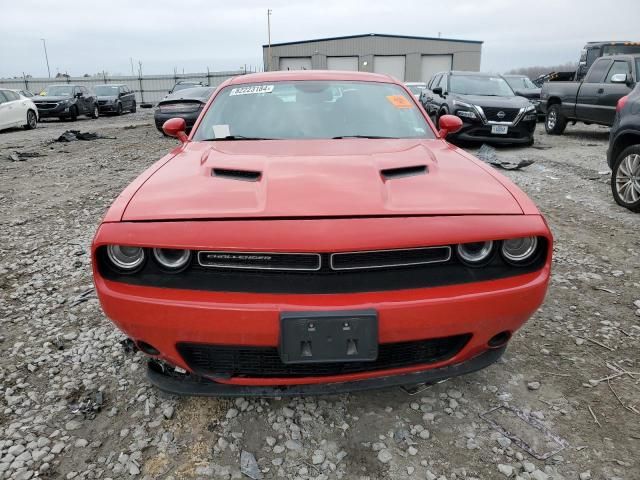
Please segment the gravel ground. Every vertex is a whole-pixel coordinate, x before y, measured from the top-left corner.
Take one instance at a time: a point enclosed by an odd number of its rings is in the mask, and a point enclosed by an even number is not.
[[[547,137],[539,124],[535,148],[498,148],[499,158],[536,160],[532,166],[507,174],[534,199],[548,219],[556,239],[553,277],[545,304],[515,337],[503,359],[486,370],[425,388],[412,395],[400,388],[323,398],[257,399],[175,398],[159,393],[146,382],[144,357],[123,348],[123,337],[104,316],[92,291],[89,250],[92,235],[104,211],[123,188],[145,168],[174,146],[176,141],[161,137],[152,125],[151,111],[76,122],[43,122],[36,131],[11,130],[0,134],[0,479],[61,478],[145,478],[149,479],[246,478],[243,471],[253,478],[438,479],[640,479],[640,274],[640,217],[614,205],[605,158],[608,130],[602,127],[570,126],[563,137]],[[526,422],[500,409],[490,416],[541,453],[559,447],[528,423],[535,422],[566,441],[566,448],[544,460],[537,460],[479,416],[502,403],[520,411]],[[50,143],[69,127],[116,138],[88,142]],[[15,151],[42,155],[15,162],[7,157]]]

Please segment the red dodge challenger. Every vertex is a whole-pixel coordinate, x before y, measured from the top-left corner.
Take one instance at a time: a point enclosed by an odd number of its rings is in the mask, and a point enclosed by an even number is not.
[[[92,247],[94,280],[104,313],[149,357],[149,380],[162,390],[185,395],[282,395],[319,394],[434,381],[479,370],[498,360],[513,334],[542,305],[550,274],[553,238],[544,219],[530,199],[510,181],[468,153],[445,142],[444,137],[462,125],[457,117],[443,116],[437,132],[421,106],[404,86],[386,75],[352,72],[291,71],[245,75],[225,82],[214,93],[187,138],[183,119],[169,119],[163,129],[182,144],[148,169],[115,200],[98,229]]]

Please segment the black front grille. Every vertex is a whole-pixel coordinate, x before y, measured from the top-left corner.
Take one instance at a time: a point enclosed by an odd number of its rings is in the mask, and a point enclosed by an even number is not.
[[[54,109],[59,104],[50,102],[48,103],[43,103],[45,102],[38,103],[36,102],[35,104],[38,109],[44,109],[42,110],[50,109]]]
[[[492,121],[513,122],[519,113],[519,109],[513,108],[484,107],[482,107],[486,118],[488,121]],[[504,116],[500,117],[499,112],[503,112]]]
[[[332,270],[349,270],[379,268],[387,268],[445,262],[451,258],[451,247],[447,246],[437,247],[373,251],[341,253],[332,254],[330,260]]]
[[[244,252],[222,251],[203,251],[198,253],[198,262],[203,267],[257,270],[311,271],[315,271],[321,269],[321,254],[295,253]]]
[[[98,103],[100,105],[106,105],[108,102],[105,100],[99,100]]]
[[[177,343],[177,349],[190,368],[199,375],[211,377],[247,377],[258,378],[277,377],[281,378],[333,376],[405,367],[433,363],[451,358],[461,351],[472,336],[470,334],[415,341],[383,344],[379,345],[379,353],[376,361],[302,364],[283,364],[276,347],[256,347],[182,343]]]

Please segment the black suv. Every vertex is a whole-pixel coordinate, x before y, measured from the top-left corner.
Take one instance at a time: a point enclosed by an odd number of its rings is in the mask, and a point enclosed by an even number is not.
[[[450,137],[464,141],[495,143],[507,143],[532,145],[534,141],[533,136],[537,120],[535,106],[527,99],[516,94],[502,76],[474,72],[450,71],[436,74],[421,95],[420,100],[427,112],[438,126],[439,117],[446,114],[457,115],[463,122],[462,130]]]
[[[136,112],[136,103],[135,94],[126,84],[108,84],[106,85],[96,85],[94,88],[98,98],[98,103],[100,112],[107,113],[113,113],[121,115],[125,109],[133,113]]]
[[[639,82],[631,93],[623,97],[618,101],[614,123],[610,131],[609,147],[607,153],[607,161],[612,170],[611,187],[614,199],[618,204],[635,212],[640,212],[640,84]]]
[[[58,84],[49,86],[38,95],[31,98],[38,109],[39,118],[56,117],[63,119],[76,120],[79,115],[85,115],[92,118],[98,118],[99,114],[98,104],[96,95],[85,86],[65,84]]]

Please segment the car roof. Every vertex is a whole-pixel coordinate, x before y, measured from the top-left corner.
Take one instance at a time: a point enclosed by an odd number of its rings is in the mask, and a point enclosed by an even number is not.
[[[94,87],[111,86],[115,87],[124,86],[128,86],[125,84],[119,84],[114,83],[110,84],[99,84],[92,86]]]
[[[233,85],[251,83],[286,81],[302,81],[306,80],[327,81],[333,80],[338,81],[362,81],[392,83],[400,84],[400,82],[388,75],[374,73],[349,71],[319,70],[289,70],[287,71],[261,72],[237,76],[228,81],[228,85]]]

